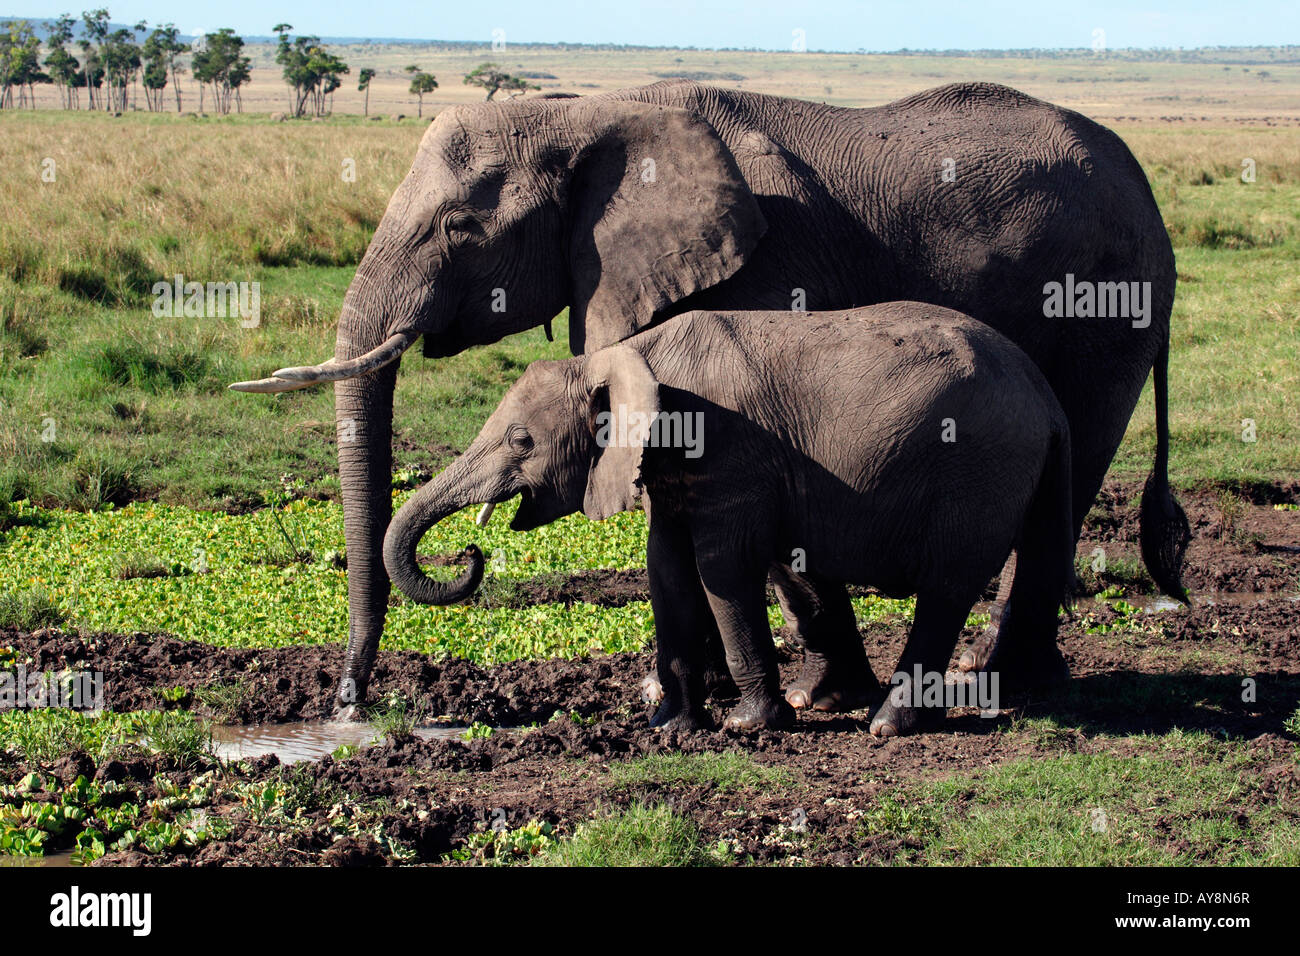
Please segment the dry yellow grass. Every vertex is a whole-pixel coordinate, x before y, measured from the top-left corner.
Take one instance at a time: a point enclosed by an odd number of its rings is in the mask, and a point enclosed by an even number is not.
[[[232,268],[284,264],[352,264],[359,260],[394,188],[409,167],[422,130],[413,125],[363,124],[274,124],[244,120],[217,121],[144,114],[122,117],[35,111],[0,115],[7,160],[0,169],[0,205],[9,213],[0,220],[0,276],[16,283],[56,286],[88,298],[127,302],[147,293],[153,282],[178,272],[199,282],[246,279]],[[344,160],[355,160],[355,182],[344,181]]]
[[[925,88],[961,80],[1001,82],[1105,121],[1264,122],[1300,124],[1300,64],[1236,64],[1139,61],[1084,55],[1039,57],[1034,59],[944,56],[648,49],[609,49],[507,46],[503,51],[443,48],[417,45],[370,44],[332,47],[352,68],[333,101],[336,113],[362,113],[363,96],[356,88],[356,75],[363,66],[378,70],[370,94],[370,113],[416,115],[417,98],[407,92],[410,78],[402,69],[410,63],[436,75],[441,87],[424,100],[425,115],[449,105],[482,101],[483,91],[463,84],[462,77],[484,60],[495,62],[509,72],[537,75],[531,81],[546,91],[589,93],[650,83],[667,76],[705,74],[724,84],[751,90],[851,106],[877,105]],[[287,91],[271,44],[253,44],[246,49],[252,60],[252,80],[243,93],[244,108],[255,113],[287,110]],[[198,109],[198,95],[191,76],[182,79],[186,110]],[[57,107],[57,91],[47,86],[37,90],[41,107]]]

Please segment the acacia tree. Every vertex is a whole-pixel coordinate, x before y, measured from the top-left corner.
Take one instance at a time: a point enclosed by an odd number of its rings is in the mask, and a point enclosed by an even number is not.
[[[368,100],[370,84],[376,73],[375,69],[367,68],[362,68],[359,73],[359,77],[358,90],[364,92],[365,96],[363,110],[363,115],[368,116]]]
[[[35,106],[34,84],[51,82],[50,77],[41,71],[39,58],[40,42],[27,21],[7,21],[0,25],[0,108]],[[14,98],[15,88],[18,92],[16,105]]]
[[[127,88],[135,82],[142,64],[141,49],[135,42],[135,33],[143,33],[146,25],[142,22],[131,29],[121,28],[106,36],[100,47],[101,58],[107,86],[106,108],[123,111],[129,107],[130,99]]]
[[[290,39],[291,25],[282,23],[273,28],[280,38],[275,62],[282,65],[284,79],[291,89],[290,113],[296,117],[302,117],[309,106],[315,116],[325,116],[327,97],[332,102],[332,94],[341,86],[341,77],[351,71],[342,59],[326,50],[315,36],[301,36]]]
[[[84,11],[82,16],[84,28],[83,37],[79,42],[83,55],[83,69],[81,78],[87,90],[88,109],[107,108],[104,98],[96,94],[105,78],[105,64],[104,49],[108,39],[109,11],[103,7],[92,11]]]
[[[51,29],[47,44],[50,51],[44,62],[51,80],[59,88],[61,104],[64,109],[71,109],[77,102],[77,81],[80,64],[78,60],[67,51],[67,45],[72,39],[75,21],[69,14],[62,14]]]
[[[142,51],[146,64],[144,79],[145,91],[154,90],[150,109],[162,110],[162,91],[170,79],[174,91],[177,113],[182,111],[182,95],[179,83],[179,74],[185,70],[178,62],[181,54],[190,52],[191,46],[180,42],[179,32],[173,24],[169,23],[154,29],[143,45]]]
[[[434,75],[421,71],[417,65],[412,64],[404,68],[406,72],[412,74],[412,79],[408,91],[418,97],[418,116],[422,119],[422,103],[423,95],[433,92],[439,86]]]
[[[242,101],[239,95],[240,88],[249,81],[251,60],[242,54],[244,40],[229,28],[223,28],[202,38],[201,45],[196,42],[191,67],[194,78],[200,85],[200,110],[203,102],[203,85],[210,85],[217,111],[223,115],[229,113],[232,101],[242,110]]]
[[[529,83],[523,79],[501,71],[497,65],[492,63],[483,63],[465,76],[463,82],[467,85],[479,86],[487,91],[486,100],[491,101],[497,92],[504,91],[512,98],[530,90],[540,90],[539,86]]]

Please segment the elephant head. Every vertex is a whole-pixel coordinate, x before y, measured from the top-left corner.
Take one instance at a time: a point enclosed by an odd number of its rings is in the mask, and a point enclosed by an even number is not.
[[[485,503],[479,522],[485,525],[495,505],[520,495],[521,501],[510,528],[525,532],[580,510],[596,521],[632,507],[641,489],[641,470],[648,425],[659,410],[658,384],[644,358],[627,345],[614,345],[583,359],[533,363],[510,389],[472,444],[452,465],[412,495],[391,521],[384,541],[383,558],[392,581],[413,601],[441,605],[469,597],[482,575],[482,558],[477,546],[470,545],[471,568],[450,586],[428,578],[417,566],[416,549],[421,538],[435,523],[470,504]],[[641,425],[630,430],[610,423],[610,414]],[[636,440],[620,442],[629,433]]]
[[[766,229],[764,220],[728,149],[710,126],[689,111],[605,97],[522,101],[445,109],[426,132],[410,172],[394,193],[346,295],[339,320],[334,357],[320,365],[280,369],[269,378],[230,386],[241,391],[279,392],[333,381],[349,574],[349,642],[338,702],[344,705],[364,700],[386,613],[389,583],[380,555],[391,512],[390,489],[393,394],[400,356],[422,335],[425,356],[443,356],[548,322],[567,306],[570,310],[570,346],[575,355],[619,341],[669,311],[689,295],[722,282],[740,269]]]

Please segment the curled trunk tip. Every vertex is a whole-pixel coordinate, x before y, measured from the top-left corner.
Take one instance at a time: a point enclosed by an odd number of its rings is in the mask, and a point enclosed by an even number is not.
[[[441,606],[456,603],[472,597],[481,583],[485,568],[484,554],[476,544],[471,543],[464,549],[464,556],[468,563],[460,575],[448,583],[432,579],[420,569],[415,559],[414,542],[410,548],[410,555],[400,555],[394,553],[392,537],[385,541],[385,563],[392,581],[408,598],[417,603]]]

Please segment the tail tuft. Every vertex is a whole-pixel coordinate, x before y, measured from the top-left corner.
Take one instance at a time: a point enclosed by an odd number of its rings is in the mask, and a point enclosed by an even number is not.
[[[1171,492],[1167,480],[1153,472],[1148,478],[1143,491],[1140,512],[1140,541],[1143,560],[1153,579],[1163,593],[1186,604],[1191,604],[1181,580],[1181,569],[1190,538],[1190,526],[1184,511]]]

